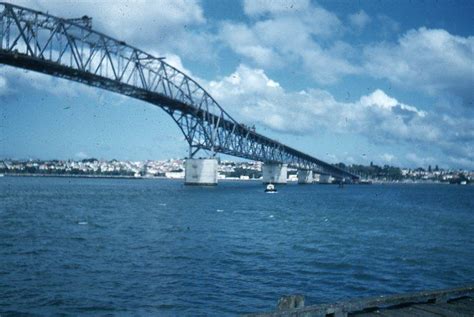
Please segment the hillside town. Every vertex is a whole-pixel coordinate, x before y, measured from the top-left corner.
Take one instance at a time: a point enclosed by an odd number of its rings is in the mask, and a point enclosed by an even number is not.
[[[184,178],[184,159],[154,160],[141,161],[101,160],[91,158],[77,161],[69,160],[0,160],[0,175],[23,176],[31,175],[40,176],[72,176],[97,177],[157,178],[180,179]],[[474,182],[474,171],[445,169],[440,168],[436,165],[425,168],[420,167],[414,169],[389,166],[379,166],[372,163],[368,166],[360,165],[346,165],[339,163],[334,165],[361,176],[362,180],[372,183],[391,182],[400,182],[404,183],[417,182],[448,183],[468,184]],[[242,161],[236,162],[222,159],[219,163],[218,175],[219,179],[242,180],[257,180],[262,178],[262,162]],[[297,181],[297,169],[288,168],[288,181]]]

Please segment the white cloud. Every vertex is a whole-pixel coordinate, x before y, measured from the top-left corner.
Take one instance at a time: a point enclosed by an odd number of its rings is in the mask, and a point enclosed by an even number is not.
[[[47,1],[20,0],[12,1],[16,4],[43,11],[59,17],[68,18],[75,18],[87,15],[93,18],[93,29],[101,31],[106,34],[145,50],[155,50],[168,51],[184,55],[191,59],[214,58],[212,46],[213,36],[199,29],[199,27],[205,25],[206,21],[203,10],[198,0],[162,0],[158,1],[144,0],[113,1],[111,0],[99,1],[92,3],[88,1],[73,1],[51,0]]]
[[[212,81],[207,84],[208,90],[225,109],[240,121],[280,132],[303,135],[310,134],[322,128],[337,133],[351,133],[364,136],[371,142],[377,144],[415,147],[421,151],[439,150],[449,159],[453,157],[471,162],[470,167],[474,166],[474,132],[471,132],[474,125],[474,119],[422,110],[415,106],[403,103],[379,89],[352,102],[337,101],[329,92],[318,89],[312,89],[296,92],[288,92],[277,82],[268,77],[263,70],[251,68],[245,65],[240,65],[235,72],[217,81]],[[393,162],[395,155],[385,153],[381,158],[387,162]],[[405,158],[412,162],[416,161],[414,156]]]
[[[419,110],[415,107],[411,106],[401,103],[397,100],[387,95],[381,90],[376,90],[370,95],[366,96],[362,96],[360,100],[360,104],[366,107],[370,107],[372,106],[379,107],[383,109],[387,109],[390,110],[394,109],[398,107],[402,111],[407,112],[411,112],[415,113],[421,117],[425,117],[427,112]]]
[[[376,129],[380,129],[379,133],[397,135],[406,134],[407,138],[414,137],[410,130],[415,122],[425,117],[426,113],[414,107],[399,102],[395,99],[386,95],[383,91],[377,90],[353,103],[337,102],[329,92],[318,89],[305,90],[298,92],[287,92],[275,81],[271,79],[260,69],[254,69],[241,64],[234,73],[218,81],[211,81],[208,85],[209,91],[220,103],[233,110],[247,120],[255,120],[275,130],[296,133],[302,133],[314,130],[318,126],[330,127],[334,130],[341,131],[345,130],[349,127],[360,132],[372,133]],[[378,120],[379,124],[375,127],[371,126],[372,120]]]
[[[48,92],[53,95],[60,96],[75,97],[79,97],[82,95],[97,96],[97,89],[71,81],[32,71],[23,70],[23,69],[7,66],[2,69],[2,74],[0,77],[0,83],[3,81],[11,87],[8,91],[13,94],[17,93],[19,94],[23,93],[26,85],[30,89],[34,89],[38,91]]]
[[[436,30],[423,27],[415,30],[410,30],[399,37],[397,42],[378,42],[357,47],[339,40],[347,30],[335,14],[307,1],[294,3],[282,1],[245,1],[243,11],[252,18],[249,24],[227,22],[218,37],[238,54],[247,58],[256,65],[267,69],[271,67],[292,67],[306,70],[318,84],[333,85],[346,76],[366,74],[376,78],[384,78],[406,89],[419,90],[436,97],[447,94],[461,98],[465,104],[472,104],[474,80],[474,37],[455,36],[444,30]],[[382,34],[393,36],[399,31],[400,27],[396,21],[384,15],[376,15],[374,21]],[[354,29],[361,30],[368,26],[372,19],[365,11],[361,10],[348,16],[350,23]]]
[[[364,10],[361,10],[356,13],[349,15],[349,21],[353,27],[355,27],[357,30],[361,30],[365,28],[371,21],[371,19]]]
[[[320,84],[333,84],[346,75],[355,74],[361,70],[348,59],[354,53],[352,48],[344,42],[336,40],[343,32],[343,25],[336,15],[320,7],[304,2],[298,2],[298,5],[291,8],[291,3],[284,2],[246,1],[244,8],[245,12],[250,15],[259,17],[260,19],[249,24],[229,22],[223,23],[219,35],[220,40],[227,44],[234,52],[247,58],[257,65],[264,68],[281,67],[303,68]]]
[[[182,28],[182,24],[201,24],[206,21],[198,1],[171,1],[165,0],[158,3],[150,1],[121,1],[117,2],[103,1],[93,5],[89,2],[73,2],[52,0],[47,2],[21,0],[14,3],[23,6],[48,12],[58,17],[78,17],[85,15],[93,16],[93,28],[134,44],[155,56],[166,56],[166,62],[189,75],[192,75],[190,70],[184,67],[180,56],[173,53],[162,54],[159,52],[172,52],[176,50],[182,52],[192,48],[192,52],[185,52],[193,56],[206,55],[201,50],[206,44],[201,43],[207,41],[207,34],[196,36]],[[0,75],[0,95],[8,92],[19,93],[26,86],[56,95],[75,97],[85,94],[91,95],[96,93],[94,88],[35,72],[22,70],[18,68],[4,67]],[[169,41],[176,43],[168,46],[166,40],[155,41],[154,38],[165,31],[169,31]],[[18,46],[24,46],[23,42],[18,42]]]
[[[91,158],[90,157],[87,153],[86,153],[82,151],[79,152],[74,155],[74,156],[79,159]]]
[[[472,101],[473,97],[474,77],[474,37],[463,37],[453,35],[444,30],[435,30],[422,27],[417,30],[411,30],[400,37],[397,44],[378,44],[366,47],[364,53],[366,61],[365,68],[370,75],[379,78],[385,78],[394,83],[403,87],[416,90],[422,90],[432,95],[440,95],[446,93],[463,98],[465,104]]]
[[[254,94],[261,96],[271,97],[283,93],[282,89],[279,84],[272,80],[260,69],[253,69],[241,64],[236,71],[229,76],[224,78],[220,81],[211,81],[208,85],[213,96],[217,99],[223,100],[231,98],[234,99],[235,96],[251,95]]]
[[[19,0],[14,3],[42,10],[61,17],[77,17],[88,15],[94,18],[94,28],[158,55],[167,57],[166,62],[194,77],[183,65],[182,59],[214,59],[219,49],[217,41],[221,41],[246,61],[230,75],[207,83],[210,93],[231,113],[243,120],[259,124],[277,131],[300,134],[311,132],[321,127],[336,132],[348,131],[362,135],[375,142],[386,144],[391,142],[438,148],[457,164],[474,165],[474,120],[471,112],[456,115],[447,95],[458,97],[466,104],[472,104],[474,81],[474,38],[453,35],[444,30],[422,28],[409,31],[399,37],[397,42],[383,42],[367,45],[361,49],[340,40],[348,31],[335,14],[306,0],[298,1],[248,0],[244,1],[244,11],[249,17],[249,23],[221,22],[217,34],[210,33],[206,18],[198,0],[127,1],[104,1],[96,3],[53,0],[47,2]],[[383,78],[401,87],[426,92],[447,105],[436,110],[421,110],[416,106],[404,103],[378,89],[352,102],[339,102],[327,90],[309,89],[297,92],[288,92],[262,70],[249,67],[247,63],[265,68],[280,67],[309,73],[318,84],[330,85],[347,76],[366,74],[376,78]],[[20,89],[18,82],[29,83],[33,88],[59,94],[74,96],[93,91],[85,86],[39,74],[6,67],[0,77],[0,95]],[[362,10],[347,17],[353,27],[362,30],[370,24],[382,24],[378,33],[388,32],[393,35],[400,27],[396,21],[382,15],[370,17]],[[383,159],[390,161],[392,157],[385,155]],[[419,157],[405,158],[420,161]],[[155,52],[171,52],[162,55]]]
[[[263,0],[246,0],[244,3],[244,12],[251,17],[266,18],[258,22],[275,22],[273,26],[276,27],[275,32],[283,31],[287,33],[292,31],[291,24],[295,24],[295,21],[301,22],[305,29],[305,33],[320,36],[331,36],[338,33],[342,28],[342,24],[338,17],[333,13],[323,8],[316,5],[312,5],[309,0],[294,1],[280,0],[271,0],[267,1]],[[290,26],[290,30],[283,27]],[[293,37],[298,33],[292,33]],[[289,25],[285,20],[290,21]],[[286,39],[291,40],[291,36]],[[283,20],[283,24],[279,23]]]
[[[398,33],[400,29],[400,25],[398,22],[384,14],[378,14],[376,17],[377,26],[378,28],[377,35],[381,36],[383,38],[394,34],[398,34]]]
[[[98,90],[95,88],[68,80],[59,78],[44,74],[12,67],[8,66],[2,67],[2,75],[0,75],[0,84],[3,80],[9,88],[7,93],[16,94],[22,94],[25,89],[34,89],[38,91],[46,92],[56,96],[79,97],[83,95],[93,96],[97,96]]]
[[[264,15],[269,13],[274,14],[278,14],[289,13],[308,9],[310,6],[310,0],[244,0],[244,11],[247,15],[251,16],[255,16]]]
[[[281,65],[281,58],[271,47],[262,45],[257,33],[244,24],[238,24],[226,22],[221,25],[220,37],[225,40],[232,50],[239,54],[254,60],[258,64],[266,67],[270,67],[273,65]]]
[[[196,79],[192,72],[187,68],[185,67],[183,62],[180,56],[177,55],[172,53],[164,53],[156,51],[150,51],[148,52],[154,56],[157,56],[164,57],[163,61],[189,76]]]
[[[186,25],[201,24],[206,22],[202,8],[197,0],[162,0],[158,1],[144,0],[123,0],[119,1],[115,0],[108,0],[92,3],[89,1],[74,1],[52,0],[46,1],[24,0],[17,0],[13,1],[6,1],[38,10],[47,11],[51,14],[66,18],[75,18],[87,15],[93,18],[93,23],[116,35],[120,35],[122,39],[142,36],[146,41],[150,38],[145,36],[153,33],[160,32],[164,29],[172,29]]]
[[[437,160],[433,157],[429,156],[430,157],[422,157],[418,155],[415,153],[411,152],[406,155],[406,159],[411,162],[415,164],[417,166],[426,166],[434,164],[436,164]]]
[[[395,156],[395,155],[387,153],[383,153],[385,154],[380,155],[380,157],[384,162],[388,163],[392,163],[396,157]]]
[[[303,59],[303,65],[311,74],[315,81],[321,84],[334,84],[341,78],[348,75],[358,74],[361,70],[349,61],[343,56],[340,55],[335,46],[327,50],[321,48],[317,45],[313,45],[312,49],[301,51],[301,55]]]

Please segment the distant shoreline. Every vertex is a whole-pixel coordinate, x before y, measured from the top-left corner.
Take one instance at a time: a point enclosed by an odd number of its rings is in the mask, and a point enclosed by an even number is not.
[[[144,180],[157,179],[162,180],[183,181],[183,178],[168,178],[163,176],[145,177],[141,176],[139,177],[123,175],[82,175],[60,174],[54,174],[10,173],[3,173],[3,177],[40,177],[63,178],[77,178],[100,179],[123,179]],[[375,181],[369,185],[373,185],[398,184],[407,185],[426,184],[449,185],[454,185],[446,182],[422,181]],[[247,179],[229,178],[224,179],[219,179],[219,181],[261,181],[261,179]],[[314,183],[314,185],[336,185],[338,184],[324,183]],[[345,184],[348,185],[366,185],[364,184]],[[288,183],[298,183],[295,181],[288,181]]]
[[[122,179],[150,179],[173,180],[184,180],[184,178],[170,178],[163,176],[139,176],[139,177],[123,175],[83,175],[61,174],[49,174],[27,173],[3,173],[3,177],[47,177],[70,178],[95,178],[99,179],[99,178]],[[229,178],[224,179],[218,179],[221,181],[258,181],[262,179],[249,179]]]
[[[72,178],[103,178],[124,179],[144,179],[144,177],[139,177],[123,175],[83,175],[61,174],[52,174],[20,173],[4,173],[3,175],[6,177],[60,177],[65,178],[63,177]],[[165,179],[165,177],[154,177],[157,178],[161,178]]]
[[[117,179],[150,179],[173,180],[184,180],[184,178],[170,178],[163,176],[139,176],[139,177],[123,175],[83,175],[61,174],[48,174],[26,173],[3,173],[3,177],[47,177],[70,178],[91,178],[98,179],[102,178]],[[229,178],[224,179],[219,179],[219,181],[261,181],[261,179],[251,179]]]

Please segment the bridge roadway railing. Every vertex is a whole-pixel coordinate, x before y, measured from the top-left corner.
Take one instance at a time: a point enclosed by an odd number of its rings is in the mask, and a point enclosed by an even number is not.
[[[76,81],[146,101],[160,107],[170,115],[182,131],[190,147],[190,156],[203,149],[258,161],[286,163],[291,167],[308,169],[342,178],[355,178],[359,177],[262,135],[235,120],[194,80],[166,62],[130,45],[93,30],[91,26],[91,18],[85,16],[78,19],[66,19],[7,3],[0,3],[0,63],[6,64]]]

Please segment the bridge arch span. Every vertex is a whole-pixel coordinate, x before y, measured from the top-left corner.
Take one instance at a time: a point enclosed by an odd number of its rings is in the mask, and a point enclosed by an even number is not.
[[[308,169],[342,178],[357,179],[357,175],[352,174],[260,134],[233,119],[197,82],[160,58],[155,57],[141,50],[92,29],[91,18],[85,16],[78,19],[64,19],[34,10],[6,3],[0,3],[0,63],[48,74],[118,93],[148,102],[161,108],[172,117],[182,131],[190,148],[190,157],[202,149],[258,161],[285,163],[292,167]]]

